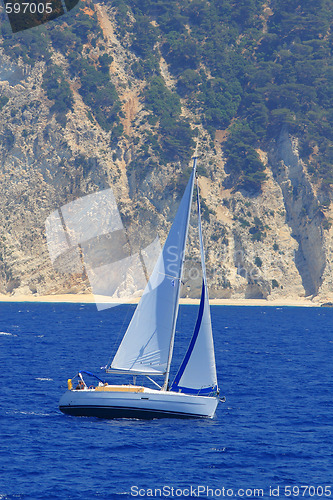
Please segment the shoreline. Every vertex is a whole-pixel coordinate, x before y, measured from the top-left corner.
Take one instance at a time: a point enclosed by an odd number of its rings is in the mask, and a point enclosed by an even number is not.
[[[91,294],[65,294],[40,296],[28,295],[17,295],[9,296],[0,294],[0,302],[16,302],[61,303],[84,303],[88,304],[97,302],[102,304],[138,304],[139,298],[119,300],[113,299],[103,296],[95,296]],[[210,305],[237,306],[248,306],[293,307],[320,307],[321,303],[312,301],[305,298],[298,298],[274,299],[270,300],[262,299],[238,299],[232,298],[230,299],[210,299]],[[199,299],[181,298],[179,304],[190,305],[199,305]]]

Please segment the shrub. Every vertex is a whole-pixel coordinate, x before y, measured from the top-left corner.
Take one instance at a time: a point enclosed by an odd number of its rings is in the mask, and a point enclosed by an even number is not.
[[[2,110],[4,106],[8,103],[9,99],[7,96],[1,96],[0,99],[0,111]]]
[[[260,268],[261,268],[262,264],[262,259],[261,261],[260,257],[256,256],[258,257],[256,257],[254,262],[257,267]]]

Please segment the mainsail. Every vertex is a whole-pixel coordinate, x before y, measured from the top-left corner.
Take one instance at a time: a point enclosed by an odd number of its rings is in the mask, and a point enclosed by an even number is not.
[[[130,323],[111,365],[111,371],[149,375],[163,375],[168,374],[172,353],[173,343],[179,304],[179,296],[189,221],[195,176],[196,166],[196,160],[194,160],[193,170],[173,223],[166,241]]]
[[[171,390],[192,394],[208,395],[217,391],[217,380],[215,359],[212,330],[208,292],[206,275],[204,249],[202,235],[200,202],[198,184],[197,187],[198,223],[202,270],[203,276],[202,291],[198,315],[193,335],[188,349],[181,365],[172,385]]]

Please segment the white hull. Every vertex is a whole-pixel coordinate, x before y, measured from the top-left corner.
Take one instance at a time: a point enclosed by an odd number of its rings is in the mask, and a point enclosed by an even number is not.
[[[59,407],[63,413],[76,416],[92,416],[104,418],[143,418],[147,419],[156,418],[200,418],[204,417],[209,418],[213,418],[218,402],[218,397],[213,397],[190,395],[169,391],[155,390],[143,387],[136,386],[115,386],[106,390],[91,389],[79,390],[69,390],[60,398]]]

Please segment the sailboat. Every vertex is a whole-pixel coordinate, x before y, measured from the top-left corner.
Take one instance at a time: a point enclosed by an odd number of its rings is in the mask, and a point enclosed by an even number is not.
[[[133,376],[133,385],[112,385],[99,380],[97,385],[88,387],[83,378],[82,371],[78,375],[80,384],[74,389],[70,378],[68,381],[68,391],[60,398],[59,407],[63,413],[78,416],[92,416],[104,418],[143,418],[147,419],[164,417],[181,418],[213,418],[219,399],[214,349],[203,245],[199,191],[196,175],[197,158],[194,158],[192,172],[176,215],[164,245],[148,282],[114,358],[110,366],[106,367],[106,372],[116,374],[128,374]],[[170,383],[170,369],[173,353],[184,260],[193,194],[195,182],[197,186],[198,230],[202,272],[202,284],[200,304],[194,331],[184,358],[172,383]],[[136,384],[137,375],[144,375],[154,384],[154,388]],[[163,383],[159,384],[153,379],[157,377],[164,377]]]

